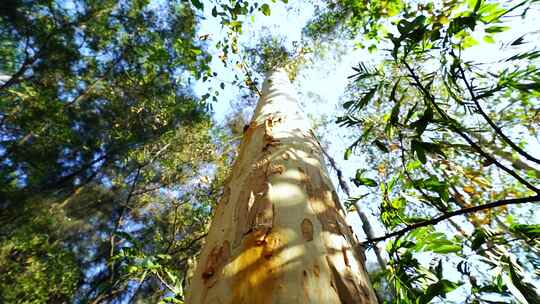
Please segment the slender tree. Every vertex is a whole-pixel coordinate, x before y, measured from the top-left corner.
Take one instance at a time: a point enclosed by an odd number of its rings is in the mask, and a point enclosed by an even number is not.
[[[325,168],[320,148],[310,131],[309,125],[302,115],[292,85],[283,69],[269,73],[263,86],[262,95],[250,124],[245,128],[244,137],[220,202],[216,208],[213,221],[192,280],[187,302],[192,304],[209,303],[376,303],[376,297],[370,285],[364,264],[363,252],[351,228],[346,222],[336,193]]]

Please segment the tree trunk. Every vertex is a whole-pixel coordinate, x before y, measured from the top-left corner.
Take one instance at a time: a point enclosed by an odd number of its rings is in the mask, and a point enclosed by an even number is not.
[[[224,194],[215,211],[213,221],[192,280],[187,298],[188,304],[217,303],[229,304],[258,303],[262,304],[279,303],[289,304],[296,303],[377,303],[376,296],[370,285],[365,268],[363,252],[350,226],[346,224],[343,211],[324,165],[320,148],[310,133],[308,125],[297,102],[294,90],[285,72],[277,71],[269,74],[263,86],[262,95],[250,125],[246,128],[232,172],[225,186]]]

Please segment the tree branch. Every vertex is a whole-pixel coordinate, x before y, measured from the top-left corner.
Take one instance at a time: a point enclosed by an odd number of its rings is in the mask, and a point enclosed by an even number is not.
[[[367,243],[374,243],[394,237],[398,237],[402,236],[408,232],[421,227],[430,226],[434,225],[440,222],[456,216],[461,215],[468,214],[484,210],[508,205],[529,203],[536,202],[540,202],[540,195],[526,197],[514,199],[506,199],[500,200],[482,205],[469,207],[460,209],[455,211],[446,213],[425,221],[419,222],[408,226],[400,230],[392,232],[380,237],[373,238],[368,240]]]
[[[439,211],[444,213],[446,210],[437,204],[433,202],[429,195],[424,191],[412,177],[406,167],[405,151],[402,138],[402,134],[400,132],[399,135],[400,144],[402,169],[405,174],[406,178],[410,181],[415,189],[423,196],[425,200],[429,201],[433,207],[435,207]],[[449,221],[452,227],[461,234],[465,235],[464,231],[458,224],[453,221],[449,219]],[[449,206],[444,206],[447,207]]]
[[[479,102],[479,99],[474,92],[472,85],[467,79],[465,75],[465,72],[459,63],[458,68],[461,74],[461,77],[464,82],[467,89],[471,97],[471,99],[477,107],[478,112],[494,130],[496,134],[497,134],[509,145],[519,154],[526,158],[526,159],[536,163],[540,165],[540,159],[534,157],[525,151],[516,144],[508,137],[504,134],[501,128],[496,125],[482,108]]]
[[[487,153],[477,144],[464,132],[460,128],[458,124],[455,120],[451,118],[439,107],[435,101],[435,97],[425,88],[418,77],[414,71],[406,61],[403,61],[404,64],[414,81],[416,86],[418,87],[426,99],[428,99],[435,108],[441,117],[449,121],[453,130],[459,135],[473,148],[482,156],[495,165],[513,177],[526,187],[538,194],[540,194],[540,190],[534,186],[515,172],[499,162],[499,161]]]

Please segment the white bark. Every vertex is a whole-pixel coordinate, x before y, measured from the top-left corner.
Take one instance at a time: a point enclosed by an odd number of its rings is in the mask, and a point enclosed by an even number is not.
[[[297,102],[297,98],[285,72],[279,71],[269,74],[263,86],[262,96],[249,127],[246,131],[223,196],[215,211],[214,218],[190,286],[187,303],[191,304],[216,303],[231,304],[254,303],[266,304],[275,303],[318,303],[322,304],[343,303],[376,303],[376,297],[370,285],[364,265],[364,258],[351,228],[345,222],[342,209],[324,165],[320,149],[316,141],[310,134],[308,125]]]

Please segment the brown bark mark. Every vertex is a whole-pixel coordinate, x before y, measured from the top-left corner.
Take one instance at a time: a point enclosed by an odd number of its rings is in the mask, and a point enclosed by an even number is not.
[[[278,291],[281,272],[279,271],[282,261],[274,257],[278,251],[282,249],[282,244],[279,233],[274,232],[269,234],[263,244],[259,244],[257,235],[253,233],[248,234],[244,240],[240,255],[236,259],[235,264],[243,268],[235,275],[232,287],[232,302],[229,304],[250,304],[254,303],[269,304],[273,303],[273,297]]]
[[[257,231],[260,242],[264,241],[265,236],[271,229],[273,225],[274,209],[272,204],[268,197],[268,193],[270,185],[267,180],[267,174],[269,163],[267,156],[263,155],[261,159],[253,165],[250,173],[245,180],[235,206],[235,215],[237,224],[236,229],[236,234],[234,242],[234,247],[238,247],[245,235],[252,231]]]
[[[266,192],[260,203],[257,204],[257,208],[255,208],[250,212],[249,217],[251,220],[251,229],[256,232],[259,236],[258,242],[260,243],[264,242],[266,236],[271,230],[273,225],[274,211],[274,207],[272,203],[268,198],[268,192]]]
[[[263,250],[263,256],[268,259],[269,259],[281,248],[282,244],[281,240],[278,234],[274,233],[275,234],[269,234],[265,239],[263,244],[261,245],[264,245]]]
[[[300,167],[298,167],[298,172],[299,170],[300,177],[299,179],[301,183],[306,184],[308,183],[308,178],[304,170]]]
[[[304,218],[301,224],[301,229],[302,235],[305,241],[312,241],[313,239],[313,230],[314,230],[312,222],[309,219],[305,218]]]
[[[253,155],[253,151],[260,151],[265,145],[265,144],[260,133],[264,134],[265,130],[265,125],[259,125],[255,122],[251,122],[249,126],[244,134],[241,142],[238,149],[237,157],[232,166],[230,179],[233,180],[237,176],[242,173],[242,169],[246,166],[245,162],[255,159],[257,155]]]
[[[289,160],[290,156],[287,152],[284,152],[282,156],[282,159],[286,161]]]
[[[350,267],[349,259],[347,255],[348,248],[346,246],[342,246],[342,253],[345,265],[348,267]]]
[[[342,234],[339,223],[340,217],[339,213],[330,205],[331,199],[329,199],[328,192],[323,188],[314,188],[307,186],[308,190],[307,190],[309,198],[308,199],[309,204],[314,212],[315,212],[318,219],[322,226],[322,230],[329,232],[333,234]]]
[[[272,147],[276,146],[280,144],[279,140],[274,138],[274,136],[272,130],[275,124],[281,122],[281,118],[274,120],[275,119],[271,117],[267,119],[266,118],[264,125],[265,129],[264,130],[264,134],[263,138],[264,142],[264,145],[262,149],[263,152],[267,151],[270,147]]]
[[[283,165],[270,165],[269,168],[268,172],[268,176],[276,174],[282,174],[284,172],[285,168]]]
[[[341,303],[347,304],[370,303],[370,299],[369,292],[367,291],[365,286],[361,286],[357,284],[357,279],[351,269],[347,268],[340,272],[328,256],[326,258],[331,271],[332,279],[332,285],[335,289],[340,299]]]
[[[318,264],[315,264],[313,270],[314,275],[317,277],[321,276],[320,275],[320,268]]]
[[[230,244],[226,239],[221,246],[215,246],[211,251],[206,261],[206,263],[202,276],[204,282],[207,288],[211,288],[216,283],[223,268],[228,261],[230,254]]]
[[[334,234],[338,234],[344,237],[354,248],[358,248],[359,243],[353,232],[351,227],[347,224],[343,216],[338,211],[341,205],[337,196],[337,193],[324,183],[321,173],[316,169],[311,170],[308,168],[307,180],[305,182],[306,190],[309,198],[308,201],[312,209],[316,214],[322,226],[323,230]],[[354,257],[359,261],[364,262],[364,257],[363,252],[357,252],[356,249],[353,253]]]

